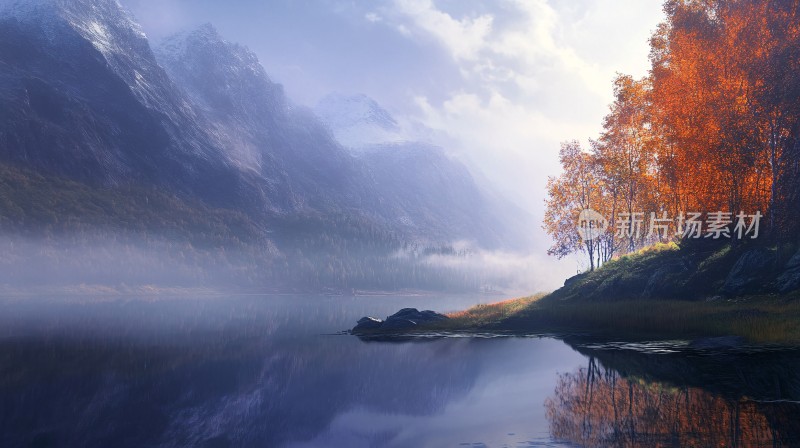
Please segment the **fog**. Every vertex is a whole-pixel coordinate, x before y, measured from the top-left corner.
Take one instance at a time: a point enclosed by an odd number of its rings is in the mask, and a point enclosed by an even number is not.
[[[660,0],[614,2],[604,0],[578,5],[558,0],[510,0],[494,3],[467,1],[398,0],[376,4],[369,2],[307,2],[242,0],[223,4],[208,0],[121,0],[137,18],[152,40],[207,22],[213,23],[227,39],[244,44],[256,52],[272,79],[283,84],[291,100],[311,107],[327,93],[365,93],[390,111],[405,128],[418,130],[413,137],[438,144],[470,167],[474,175],[541,221],[547,176],[559,174],[557,155],[560,141],[595,138],[612,99],[611,82],[617,71],[643,77],[648,68],[648,38],[662,17]],[[542,281],[551,289],[567,275],[585,267],[579,257],[558,262],[545,254],[551,240],[538,224],[529,230],[536,242],[530,261],[544,277],[560,281]]]
[[[363,294],[409,291],[526,295],[560,286],[541,274],[552,267],[541,262],[536,256],[500,251],[486,251],[462,242],[446,245],[428,246],[416,245],[410,249],[341,252],[331,248],[322,248],[317,252],[301,253],[279,248],[270,240],[238,246],[230,244],[208,247],[162,235],[143,235],[97,231],[45,236],[2,236],[0,243],[4,256],[0,262],[0,295],[62,295],[97,296],[241,293],[298,293]]]

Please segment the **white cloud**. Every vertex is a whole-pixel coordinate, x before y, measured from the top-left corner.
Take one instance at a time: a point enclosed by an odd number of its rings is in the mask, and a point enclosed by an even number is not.
[[[436,8],[431,0],[395,0],[394,5],[399,14],[408,18],[416,30],[435,38],[450,51],[455,60],[475,60],[486,44],[485,40],[492,28],[492,18],[489,14],[472,18],[468,17],[460,20],[455,19],[450,15]]]
[[[365,19],[370,22],[372,23],[376,23],[382,21],[382,17],[377,14],[373,12],[368,12],[370,13],[365,14]]]
[[[440,8],[431,0],[394,0],[393,18],[396,26],[410,36],[422,33],[435,40],[454,58],[463,79],[452,83],[455,87],[448,99],[429,105],[425,96],[415,95],[423,120],[472,147],[477,142],[506,142],[504,150],[511,155],[530,154],[530,148],[542,142],[550,146],[538,148],[553,159],[558,150],[558,142],[566,139],[594,137],[612,98],[611,81],[617,71],[642,73],[647,64],[647,38],[660,18],[659,0],[627,0],[623,6],[618,1],[600,0],[582,5],[582,9],[561,5],[559,10],[547,0],[505,0],[493,14],[470,15],[458,18]],[[476,154],[491,148],[473,148]],[[498,20],[504,13],[503,24],[498,26]]]

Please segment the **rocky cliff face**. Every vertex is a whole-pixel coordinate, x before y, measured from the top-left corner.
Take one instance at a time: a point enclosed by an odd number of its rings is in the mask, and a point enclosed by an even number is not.
[[[254,54],[244,47],[223,40],[211,25],[205,25],[196,30],[169,38],[157,48],[158,58],[174,80],[189,96],[208,120],[217,143],[226,153],[228,160],[244,172],[256,175],[272,209],[280,212],[299,211],[338,211],[359,209],[372,192],[351,156],[347,154],[312,113],[292,105],[287,101],[281,86],[272,82]]]
[[[322,99],[315,108],[315,112],[332,130],[335,136],[344,146],[356,151],[375,145],[397,144],[413,140],[402,128],[392,115],[378,104],[374,99],[362,94],[353,95],[331,94]]]
[[[151,183],[202,197],[213,203],[242,205],[247,200],[245,181],[232,167],[208,133],[203,119],[195,113],[190,102],[172,82],[157,62],[143,33],[116,2],[108,0],[33,0],[5,4],[0,16],[0,157],[5,161],[72,178],[92,184]]]

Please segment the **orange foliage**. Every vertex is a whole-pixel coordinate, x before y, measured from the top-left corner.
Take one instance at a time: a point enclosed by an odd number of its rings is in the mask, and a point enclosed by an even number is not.
[[[583,446],[600,447],[737,447],[782,446],[785,438],[791,438],[793,434],[783,434],[772,424],[760,405],[752,401],[724,399],[697,388],[674,388],[663,384],[642,382],[622,377],[614,371],[600,368],[591,362],[589,368],[561,375],[553,397],[545,401],[546,413],[553,437]]]
[[[664,7],[666,19],[651,37],[651,72],[641,81],[621,74],[614,82],[615,101],[603,123],[604,131],[584,158],[594,165],[583,170],[592,174],[597,202],[610,219],[614,212],[667,212],[671,218],[682,212],[762,212],[766,218],[764,233],[781,239],[796,235],[800,218],[800,138],[800,0],[666,0]],[[563,234],[563,218],[580,210],[557,211],[552,208],[583,205],[576,199],[587,188],[575,184],[573,168],[565,164],[563,176],[550,179],[545,228],[557,241],[551,253],[563,257],[566,240],[574,251],[587,248],[581,242],[567,241]],[[625,242],[613,241],[610,252],[628,252],[653,242],[642,237]]]

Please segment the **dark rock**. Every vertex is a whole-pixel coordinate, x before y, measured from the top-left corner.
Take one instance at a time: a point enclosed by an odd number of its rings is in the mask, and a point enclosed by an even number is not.
[[[380,328],[382,330],[399,330],[412,328],[417,326],[417,322],[408,319],[397,317],[389,317],[383,323]]]
[[[725,336],[721,337],[712,337],[693,340],[689,345],[689,347],[697,349],[716,349],[735,348],[740,347],[746,343],[745,339],[739,336]]]
[[[619,298],[618,294],[622,288],[619,287],[620,279],[620,275],[614,275],[603,280],[591,294],[591,297],[601,299],[617,299]]]
[[[782,273],[778,278],[776,282],[776,285],[780,293],[787,293],[795,290],[800,289],[800,249],[787,263]]]
[[[420,311],[415,308],[404,308],[386,319],[388,320],[395,318],[400,318],[414,321],[415,323],[432,322],[439,321],[448,319],[448,317],[442,314],[429,310]]]
[[[381,320],[373,317],[364,317],[359,319],[356,326],[353,329],[354,332],[357,332],[367,330],[372,330],[380,328],[383,323]]]
[[[732,295],[739,295],[757,292],[764,289],[766,285],[765,277],[767,276],[774,263],[774,253],[764,248],[758,248],[744,252],[736,262],[727,277],[723,286],[722,291],[727,294]]]
[[[385,321],[371,317],[364,317],[359,320],[357,324],[352,330],[353,333],[383,331],[386,330],[405,330],[416,327],[418,324],[442,321],[450,318],[444,315],[430,310],[419,311],[415,308],[405,308],[388,317]]]
[[[642,298],[673,298],[679,295],[686,278],[689,273],[689,269],[683,261],[677,261],[665,265],[656,269],[649,277],[646,285],[642,294]]]
[[[569,287],[577,284],[578,281],[585,278],[588,274],[588,272],[584,272],[576,275],[569,278],[564,281],[564,287]]]

